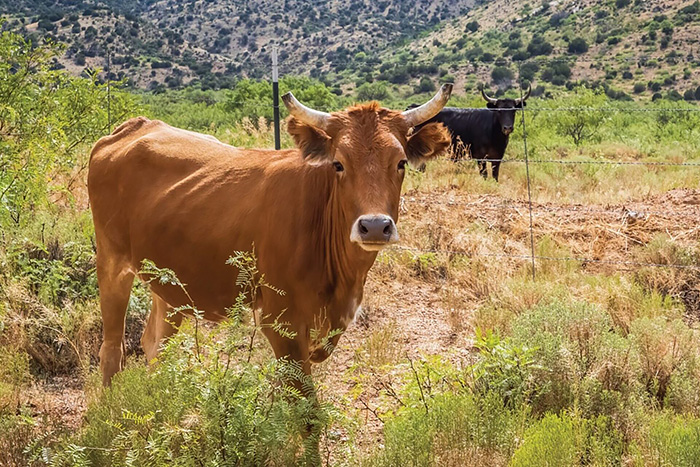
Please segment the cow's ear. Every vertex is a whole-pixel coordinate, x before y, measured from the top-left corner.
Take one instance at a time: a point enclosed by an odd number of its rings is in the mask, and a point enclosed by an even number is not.
[[[287,127],[289,133],[293,138],[296,145],[301,151],[303,159],[312,163],[322,163],[333,160],[331,152],[332,146],[332,139],[324,132],[304,123],[293,117],[288,120]]]
[[[447,150],[451,143],[451,138],[448,130],[440,123],[429,123],[422,127],[409,137],[406,148],[406,155],[411,164],[415,167],[421,166],[426,160],[442,153]]]
[[[487,108],[492,108],[490,109],[497,108],[497,105],[495,103],[487,102]]]

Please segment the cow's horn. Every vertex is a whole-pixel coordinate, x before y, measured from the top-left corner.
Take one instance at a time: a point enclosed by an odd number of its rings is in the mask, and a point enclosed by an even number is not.
[[[531,84],[529,84],[528,87],[528,89],[526,93],[522,98],[523,99],[516,99],[516,105],[518,105],[518,106],[523,102],[527,100],[531,93]]]
[[[453,84],[443,84],[441,88],[431,100],[421,106],[404,111],[402,114],[404,118],[410,126],[416,126],[430,119],[439,113],[446,104],[450,97],[453,88]]]
[[[481,93],[483,97],[488,103],[495,104],[497,103],[497,99],[491,97],[486,94],[483,87],[481,87]]]
[[[291,115],[305,123],[321,130],[327,130],[331,117],[329,113],[318,111],[310,108],[302,104],[293,96],[292,92],[288,92],[281,97],[286,107]]]

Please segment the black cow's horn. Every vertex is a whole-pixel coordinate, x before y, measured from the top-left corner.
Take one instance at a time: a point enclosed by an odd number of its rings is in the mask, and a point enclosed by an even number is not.
[[[528,89],[526,93],[522,98],[523,99],[516,99],[516,106],[520,106],[522,103],[523,102],[527,100],[531,93],[531,84],[529,84],[528,87]]]
[[[281,97],[290,114],[305,123],[319,129],[326,131],[328,127],[331,117],[329,113],[318,111],[310,108],[302,104],[293,96],[292,92],[288,92]]]
[[[404,111],[402,114],[407,123],[412,127],[425,122],[439,113],[446,104],[450,97],[453,88],[453,84],[443,84],[434,97],[426,103],[420,106]]]
[[[482,86],[480,90],[483,97],[488,103],[495,104],[497,103],[497,99],[491,97],[486,94],[483,87]]]

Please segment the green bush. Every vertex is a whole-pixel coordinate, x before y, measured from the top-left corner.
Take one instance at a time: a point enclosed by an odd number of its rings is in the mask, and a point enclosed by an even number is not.
[[[260,327],[249,324],[251,308],[260,287],[271,288],[258,273],[254,256],[237,252],[228,262],[239,269],[238,283],[247,293],[241,294],[229,314],[229,320],[208,333],[201,331],[198,317],[202,312],[186,306],[195,315],[193,327],[187,320],[177,334],[168,340],[158,357],[157,366],[152,369],[133,364],[115,376],[110,387],[97,393],[89,405],[80,433],[51,450],[44,449],[42,456],[49,458],[52,465],[128,466],[133,465],[315,465],[320,462],[318,446],[322,430],[328,426],[332,412],[329,406],[319,403],[313,393],[313,382],[303,372],[299,363],[272,359],[262,346],[255,346],[255,336],[260,333]],[[185,288],[171,271],[158,268],[146,260],[140,275]],[[294,338],[284,323],[275,321],[270,327],[284,338]]]
[[[515,452],[510,465],[516,467],[594,465],[621,465],[623,450],[623,440],[621,435],[615,428],[609,418],[599,417],[592,419],[582,419],[574,415],[564,414],[560,416],[548,413],[544,418],[529,428],[525,433],[522,445]]]
[[[611,330],[611,318],[596,306],[583,303],[565,303],[556,301],[549,304],[541,305],[517,317],[512,324],[513,340],[515,344],[535,349],[532,366],[533,378],[537,383],[531,402],[536,413],[555,412],[578,405],[587,411],[594,411],[597,403],[611,397],[615,403],[614,393],[628,390],[628,378],[624,361],[617,361],[616,353],[606,354],[605,349],[615,348],[626,345]]]
[[[416,93],[429,93],[435,91],[435,85],[431,79],[427,77],[422,77],[418,85],[415,89]],[[359,89],[358,92],[359,95]]]
[[[133,98],[119,89],[122,83],[112,83],[111,96],[111,123],[105,101],[107,94],[106,85],[99,82],[96,74],[92,73],[85,77],[76,77],[54,68],[54,60],[64,51],[61,46],[49,43],[36,46],[18,34],[4,30],[0,35],[0,96],[4,96],[0,106],[0,119],[3,135],[13,135],[0,137],[0,152],[2,159],[0,172],[0,228],[20,227],[32,218],[31,211],[46,203],[49,192],[60,190],[56,183],[49,182],[58,171],[74,167],[85,146],[111,131],[110,123],[114,125],[131,115],[135,109]]]
[[[538,423],[528,429],[525,433],[523,444],[515,451],[511,464],[513,467],[558,466],[572,466],[578,464],[578,440],[576,439],[577,431],[574,421],[569,417],[565,416],[561,418],[556,415],[548,414]]]
[[[475,346],[479,351],[480,359],[467,371],[472,382],[470,387],[475,394],[485,396],[489,394],[496,394],[500,396],[506,406],[516,408],[529,401],[537,390],[537,382],[534,377],[534,370],[539,369],[535,362],[536,349],[517,345],[507,339],[502,339],[490,331],[483,333],[477,328]]]
[[[667,465],[677,467],[688,467],[700,465],[700,419],[688,416],[663,415],[654,419],[651,424],[649,436],[649,441],[653,452],[660,465]]]
[[[568,49],[570,53],[580,54],[584,53],[588,51],[588,46],[587,42],[582,38],[578,37],[573,39],[569,42]]]
[[[599,138],[598,131],[603,124],[606,118],[605,114],[601,112],[587,110],[587,108],[595,108],[604,106],[607,101],[606,96],[583,87],[577,87],[569,98],[556,100],[554,105],[561,107],[575,107],[580,109],[564,112],[557,112],[549,118],[554,127],[556,132],[563,136],[569,137],[576,146],[580,146],[584,141],[593,140]]]
[[[386,82],[379,81],[372,83],[364,83],[358,88],[356,92],[358,100],[362,101],[381,100],[387,98],[389,94],[389,90]],[[421,84],[424,82],[421,80]]]
[[[506,83],[512,81],[514,77],[513,73],[508,67],[504,66],[496,66],[491,73],[491,77],[494,83],[498,84],[502,83]]]
[[[447,393],[433,397],[427,409],[422,406],[410,408],[402,411],[386,423],[384,447],[374,454],[367,464],[378,466],[425,466],[444,465],[448,466],[490,464],[504,464],[512,454],[525,412],[517,412],[504,408],[500,397],[494,393],[479,398],[468,394],[453,394]]]

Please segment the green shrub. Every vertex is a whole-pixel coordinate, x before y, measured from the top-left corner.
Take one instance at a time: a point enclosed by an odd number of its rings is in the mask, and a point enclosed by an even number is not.
[[[523,444],[516,451],[512,459],[511,465],[515,467],[544,466],[571,466],[578,463],[577,449],[576,428],[572,419],[566,416],[562,418],[556,415],[548,414],[538,423],[528,429],[525,433]]]
[[[584,53],[588,51],[588,46],[587,42],[582,38],[578,37],[573,39],[569,42],[568,49],[570,53],[580,54]]]
[[[500,397],[495,394],[477,397],[467,394],[455,394],[445,393],[433,398],[427,411],[421,406],[404,410],[386,423],[384,448],[375,453],[367,464],[379,466],[431,466],[438,465],[449,466],[497,464],[504,464],[513,452],[517,436],[526,412],[515,412],[503,407]]]
[[[667,465],[677,467],[688,467],[700,465],[700,419],[694,417],[682,416],[662,415],[652,421],[649,436],[649,440],[654,457],[658,459],[659,465]]]
[[[528,401],[537,390],[533,372],[536,367],[534,356],[537,350],[514,344],[508,339],[501,339],[495,334],[489,331],[483,333],[477,328],[475,347],[479,350],[480,358],[477,363],[468,369],[472,382],[472,389],[475,394],[483,396],[491,394],[499,395],[507,407],[517,408]]]
[[[36,45],[19,35],[9,31],[3,31],[0,35],[0,95],[4,97],[0,105],[0,116],[3,136],[0,140],[0,153],[2,157],[0,169],[0,228],[4,229],[21,227],[31,220],[33,211],[47,203],[49,193],[60,190],[57,183],[49,182],[59,170],[67,172],[74,167],[83,147],[110,132],[110,125],[127,118],[134,112],[133,97],[120,90],[121,83],[111,83],[111,114],[113,121],[109,121],[105,101],[107,93],[106,85],[101,83],[94,72],[83,77],[74,77],[64,71],[55,69],[54,62],[63,51],[63,47],[50,43]]]
[[[200,311],[190,306],[180,308],[193,312],[194,327],[187,320],[177,334],[168,340],[159,354],[155,368],[149,369],[141,365],[132,365],[115,376],[110,387],[103,390],[98,389],[87,410],[81,432],[43,455],[50,458],[53,465],[73,465],[82,463],[96,466],[161,465],[173,463],[179,465],[315,465],[320,462],[318,446],[321,432],[329,424],[331,409],[316,399],[310,377],[304,374],[299,363],[272,359],[264,347],[255,345],[255,339],[262,327],[249,324],[252,312],[251,306],[261,286],[282,294],[266,282],[257,269],[255,256],[239,251],[227,261],[240,270],[236,283],[243,291],[229,313],[229,319],[210,332],[202,332],[199,325]],[[140,276],[185,289],[171,270],[157,268],[151,261],[144,261]],[[276,321],[268,326],[283,338],[294,338],[286,323]]]
[[[531,403],[536,413],[555,412],[589,401],[594,402],[613,397],[609,392],[627,391],[628,382],[627,367],[623,361],[617,361],[617,353],[606,354],[605,349],[625,347],[625,343],[611,331],[612,324],[609,316],[597,307],[584,303],[555,302],[539,306],[517,317],[512,324],[513,340],[515,344],[535,349],[532,370],[538,386]],[[588,404],[584,404],[585,410],[590,410]],[[594,382],[600,378],[600,385]]]
[[[389,94],[388,86],[386,82],[379,81],[372,83],[365,83],[357,89],[357,98],[361,101],[381,100],[387,98]]]
[[[546,466],[603,465],[620,465],[623,451],[623,443],[622,436],[614,427],[610,419],[605,417],[598,417],[590,420],[567,414],[559,416],[552,414],[547,414],[544,418],[529,428],[525,433],[522,445],[514,453],[511,463],[512,467]]]

